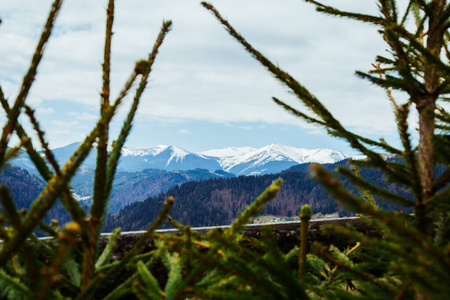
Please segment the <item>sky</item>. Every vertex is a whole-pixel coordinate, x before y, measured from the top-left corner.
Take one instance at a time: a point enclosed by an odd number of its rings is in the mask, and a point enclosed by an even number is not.
[[[163,20],[172,20],[173,27],[160,49],[126,146],[133,148],[149,148],[158,145],[174,145],[193,152],[232,146],[251,146],[257,148],[274,143],[304,148],[329,148],[351,154],[357,154],[345,143],[328,136],[324,130],[307,124],[290,115],[271,100],[276,97],[305,112],[299,101],[255,60],[229,35],[211,13],[200,6],[200,1],[182,0],[153,1],[143,0],[116,0],[112,47],[111,94],[113,100],[130,74],[136,61],[147,57],[159,32]],[[312,5],[298,0],[223,0],[211,2],[219,11],[253,46],[305,86],[348,128],[360,134],[376,139],[383,137],[394,145],[398,145],[392,109],[384,91],[355,76],[355,70],[368,71],[377,54],[386,55],[386,47],[375,27],[318,13]],[[46,49],[27,103],[35,109],[52,149],[80,141],[90,132],[98,118],[101,86],[101,73],[107,1],[65,0],[54,30]],[[0,0],[0,84],[8,101],[14,101],[30,61],[51,4],[48,0],[30,0],[14,1]],[[341,0],[337,1],[325,1],[345,10],[376,14],[376,1]],[[129,96],[112,123],[111,141],[115,139],[131,104]],[[21,121],[30,133],[31,127],[24,117]],[[1,113],[0,121],[4,122],[5,116]]]

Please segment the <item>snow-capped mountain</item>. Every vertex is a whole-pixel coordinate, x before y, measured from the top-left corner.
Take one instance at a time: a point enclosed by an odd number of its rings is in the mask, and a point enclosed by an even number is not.
[[[277,173],[297,164],[314,162],[323,163],[333,163],[350,157],[338,151],[327,149],[306,149],[276,144],[272,144],[259,149],[248,147],[232,147],[195,153],[173,146],[160,145],[152,148],[142,149],[123,148],[118,171],[137,172],[147,169],[157,169],[169,171],[182,170],[205,169],[211,171],[221,170],[238,175],[255,175]],[[80,143],[74,143],[67,146],[52,150],[59,163],[64,164],[78,147]],[[26,155],[22,155],[12,163],[31,171],[29,172],[37,173]],[[82,165],[87,168],[95,168],[95,153],[94,149]]]
[[[125,171],[141,171],[145,169],[160,169],[169,171],[180,170],[192,170],[197,168],[210,170],[213,171],[222,169],[216,159],[214,158],[190,152],[174,146],[159,145],[153,148],[147,149],[142,149],[122,148],[122,156],[119,165],[119,169]]]
[[[225,171],[239,175],[258,175],[263,174],[276,173],[298,164],[315,162],[320,163],[333,163],[350,157],[341,152],[328,149],[312,149],[298,148],[276,144],[272,144],[258,149],[249,147],[216,149],[203,152],[200,154],[211,156],[217,158],[221,166]]]
[[[228,148],[216,149],[201,152],[199,153],[208,156],[218,157],[222,158],[223,157],[230,157],[234,156],[243,155],[243,154],[258,150],[258,149],[251,147],[226,147]]]

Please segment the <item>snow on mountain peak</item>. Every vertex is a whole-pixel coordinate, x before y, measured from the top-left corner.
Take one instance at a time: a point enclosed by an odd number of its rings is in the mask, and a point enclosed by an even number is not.
[[[211,171],[221,170],[238,175],[260,175],[280,172],[298,164],[315,162],[320,163],[334,163],[351,157],[340,152],[329,149],[309,149],[287,146],[274,143],[258,149],[251,147],[232,147],[210,150],[197,153],[190,152],[175,146],[160,145],[146,149],[123,148],[118,168],[122,171],[135,172],[147,169],[157,169],[169,171],[203,169]],[[79,145],[75,143],[61,148],[53,149],[56,159],[62,162],[66,162]],[[83,164],[79,174],[86,173],[95,168],[96,162],[96,151],[92,151]],[[27,155],[14,159],[14,164],[24,168],[33,173],[38,173]],[[364,159],[363,155],[352,159]]]
[[[240,155],[251,152],[257,150],[256,148],[250,147],[226,147],[228,148],[215,149],[204,151],[197,154],[208,156],[221,158],[222,157],[229,157],[233,156]]]
[[[167,162],[166,166],[169,165],[172,160],[175,159],[176,162],[181,161],[188,155],[191,153],[175,146],[170,146],[169,148],[171,151],[171,155],[168,161]]]
[[[317,149],[298,148],[274,143],[258,149],[251,147],[230,147],[219,149],[214,149],[197,153],[192,153],[181,148],[174,146],[159,145],[148,149],[144,149],[122,148],[122,156],[156,156],[166,151],[171,154],[168,163],[173,160],[178,161],[182,160],[188,155],[195,155],[204,158],[216,158],[221,166],[227,171],[235,165],[253,161],[258,162],[258,164],[263,164],[269,161],[292,161],[298,163],[318,162],[319,163],[333,163],[350,157],[338,151],[325,148]]]
[[[200,154],[217,158],[220,165],[225,171],[234,172],[241,174],[255,174],[259,172],[269,171],[267,169],[259,170],[260,168],[268,163],[277,163],[297,164],[313,162],[324,163],[333,163],[349,157],[340,152],[329,149],[308,149],[282,145],[274,143],[258,149],[250,147],[231,147],[200,152]],[[257,169],[260,171],[255,171]]]
[[[146,149],[136,149],[123,147],[121,152],[122,156],[146,156],[148,155],[155,156],[169,148],[169,146],[163,145],[159,145],[152,148]]]
[[[214,149],[197,153],[190,152],[175,146],[160,145],[146,149],[123,148],[119,168],[125,171],[138,171],[151,168],[155,169],[172,170],[192,170],[198,168],[202,168],[212,171],[221,170],[233,173],[237,175],[266,174],[279,172],[297,164],[314,162],[323,163],[333,163],[350,157],[340,152],[329,149],[308,149],[282,145],[274,143],[257,149],[252,147],[231,147],[219,149]],[[53,150],[58,159],[62,161],[66,161],[78,144],[73,144],[65,147],[59,148]],[[83,165],[89,168],[95,167],[95,152]],[[16,161],[22,165],[26,165],[27,162],[22,162],[19,157]]]

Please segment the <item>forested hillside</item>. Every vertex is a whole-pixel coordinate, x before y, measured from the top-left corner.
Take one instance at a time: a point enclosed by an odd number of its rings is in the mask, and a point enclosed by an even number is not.
[[[18,209],[23,209],[28,210],[31,204],[40,194],[44,189],[46,184],[41,179],[24,169],[14,166],[8,166],[4,171],[0,173],[0,184],[4,185],[10,189],[12,197]],[[57,220],[63,224],[70,220],[70,216],[59,201],[50,210],[48,214],[44,217],[43,222],[49,224],[53,218]],[[0,211],[2,208],[0,205]]]
[[[134,203],[125,207],[117,214],[107,217],[105,231],[110,231],[118,226],[125,230],[142,230],[148,227],[158,213],[167,197],[171,196],[175,197],[175,204],[170,214],[173,218],[182,223],[194,226],[210,226],[230,224],[234,218],[277,178],[281,177],[284,182],[282,189],[276,198],[268,204],[261,214],[287,216],[291,216],[297,213],[302,205],[309,204],[314,213],[330,214],[339,210],[337,203],[330,197],[322,186],[318,185],[308,172],[299,170],[307,170],[309,163],[291,168],[287,171],[277,174],[258,176],[242,176],[235,178],[222,179],[218,178],[195,182],[187,182],[155,197],[151,197],[143,202]],[[360,175],[372,182],[386,187],[391,191],[407,196],[407,192],[402,190],[396,186],[385,183],[384,177],[377,171],[370,169],[363,169]],[[346,161],[341,163],[324,165],[330,169],[334,169],[338,164],[346,164]],[[390,209],[399,209],[391,205],[380,203],[382,207]]]
[[[177,185],[190,181],[202,180],[210,178],[221,177],[234,177],[234,175],[220,170],[214,172],[203,169],[188,170],[182,171],[169,171],[154,169],[148,169],[138,172],[118,172],[115,176],[109,202],[108,213],[116,213],[123,207],[128,204],[144,200],[150,196],[155,196]],[[93,186],[94,170],[87,168],[82,168],[76,175],[71,182],[72,187],[77,195],[87,199],[82,201],[86,206],[90,204],[93,191]]]
[[[10,166],[0,173],[0,183],[4,185],[10,189],[13,198],[15,202],[18,209],[22,209],[23,208],[28,209],[30,205],[39,195],[44,188],[46,184],[36,176],[21,168],[14,166]]]
[[[190,224],[194,226],[209,226],[229,224],[248,205],[274,180],[280,177],[284,179],[284,185],[277,198],[268,205],[262,213],[266,215],[276,215],[290,217],[297,214],[300,207],[304,204],[309,204],[315,213],[329,214],[339,211],[338,205],[310,175],[308,169],[311,164],[302,164],[293,167],[282,173],[269,175],[232,177],[232,174],[222,172],[218,174],[205,170],[198,169],[190,171],[169,172],[162,170],[147,170],[140,172],[120,172],[116,175],[110,201],[109,211],[111,215],[106,221],[105,231],[110,231],[117,227],[127,230],[141,230],[147,227],[160,210],[165,199],[172,195],[177,201],[170,215],[184,224]],[[11,189],[13,198],[18,208],[28,209],[32,201],[38,196],[45,186],[44,182],[34,175],[23,169],[13,166],[0,174],[0,181]],[[73,180],[73,188],[79,195],[92,194],[92,181],[93,171],[88,169],[82,169]],[[384,177],[377,171],[370,169],[361,169],[360,175],[372,182],[388,187],[394,193],[406,194],[397,187],[384,182]],[[48,224],[53,218],[63,224],[71,218],[58,201],[43,220]],[[347,165],[347,160],[333,164],[323,164],[327,169],[333,170],[339,165]],[[89,199],[79,202],[85,207],[89,207]],[[385,208],[394,209],[383,204],[379,204]],[[341,211],[341,215],[349,213]]]

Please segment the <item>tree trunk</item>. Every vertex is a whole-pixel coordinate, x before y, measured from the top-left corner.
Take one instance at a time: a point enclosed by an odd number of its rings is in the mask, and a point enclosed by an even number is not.
[[[420,229],[428,236],[432,236],[432,220],[427,219],[426,214],[426,207],[433,195],[432,190],[432,185],[434,177],[434,163],[433,140],[435,125],[435,113],[437,96],[437,90],[439,82],[439,75],[434,64],[425,60],[424,81],[425,94],[421,96],[416,105],[419,115],[419,133],[420,137],[419,148],[419,157],[420,173],[422,188],[422,196],[416,205],[416,214]],[[432,13],[429,20],[428,26],[427,43],[426,48],[439,57],[443,44],[444,28],[441,20],[441,16],[446,4],[446,0],[435,0]]]

